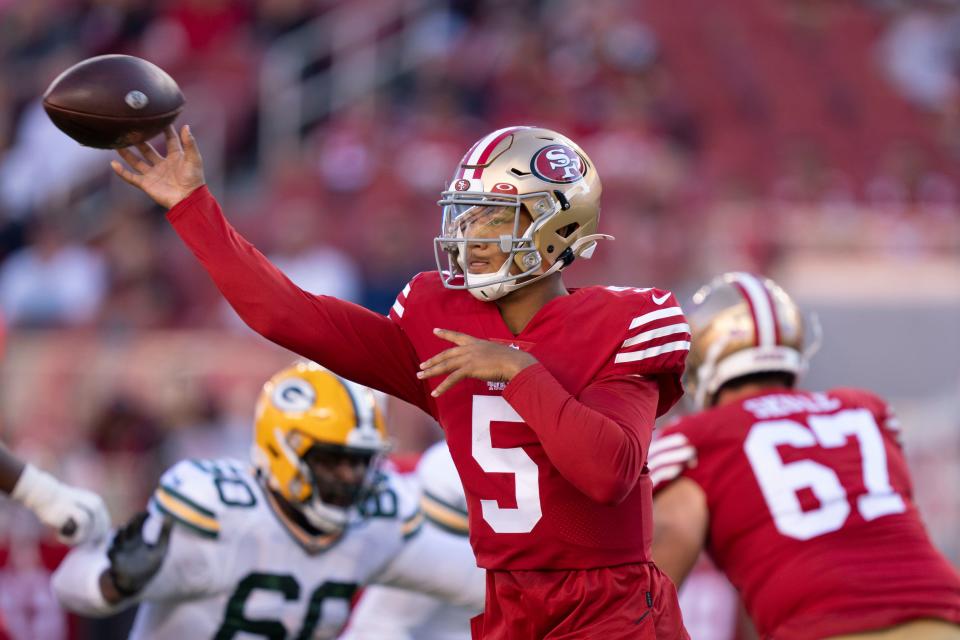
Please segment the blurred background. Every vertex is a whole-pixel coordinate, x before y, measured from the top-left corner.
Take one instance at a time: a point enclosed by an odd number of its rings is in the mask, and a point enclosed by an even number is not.
[[[513,124],[538,124],[566,132],[591,155],[604,182],[602,230],[618,238],[569,271],[568,283],[671,287],[683,300],[717,272],[740,268],[777,278],[824,326],[824,348],[814,361],[806,386],[865,386],[889,397],[901,414],[919,504],[935,540],[955,564],[960,557],[960,9],[953,0],[375,0],[0,0],[0,306],[7,328],[0,370],[0,434],[18,453],[70,481],[103,493],[118,523],[143,507],[161,470],[181,457],[246,456],[254,401],[262,381],[294,357],[244,328],[147,198],[111,175],[110,153],[81,147],[54,128],[41,109],[40,97],[51,80],[70,65],[93,55],[128,52],[166,68],[188,99],[179,123],[191,123],[205,159],[208,180],[234,225],[301,286],[385,312],[414,272],[433,269],[432,240],[439,227],[438,196],[468,145],[492,129]],[[105,632],[59,613],[44,580],[64,551],[40,533],[31,518],[7,505],[0,508],[0,612],[16,638],[104,637]],[[436,426],[415,410],[394,402],[390,416],[401,466],[439,436]]]

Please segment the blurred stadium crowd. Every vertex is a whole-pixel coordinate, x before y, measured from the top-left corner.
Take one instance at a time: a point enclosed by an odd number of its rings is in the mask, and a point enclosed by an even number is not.
[[[290,357],[244,329],[153,207],[108,172],[109,152],[82,148],[52,127],[39,104],[44,89],[61,70],[86,57],[115,52],[142,56],[165,68],[180,83],[189,104],[180,122],[192,124],[212,172],[208,177],[235,225],[300,286],[386,311],[412,273],[433,268],[431,239],[440,225],[436,199],[465,148],[495,126],[538,123],[571,135],[591,154],[604,181],[604,231],[619,238],[570,274],[579,283],[648,284],[684,291],[722,267],[771,272],[794,254],[956,258],[960,244],[960,3],[946,0],[674,0],[670,2],[607,0],[0,0],[0,307],[8,325],[1,407],[3,440],[66,478],[104,492],[118,521],[141,507],[164,466],[188,455],[246,455],[250,414],[258,385]],[[399,454],[416,454],[438,434],[415,413],[395,406]],[[62,621],[5,614],[12,628],[21,622],[31,638],[61,637]],[[289,99],[274,89],[279,79],[306,88]],[[5,527],[6,536],[32,535],[29,523]],[[6,523],[24,519],[5,510]],[[8,613],[20,605],[0,600]]]

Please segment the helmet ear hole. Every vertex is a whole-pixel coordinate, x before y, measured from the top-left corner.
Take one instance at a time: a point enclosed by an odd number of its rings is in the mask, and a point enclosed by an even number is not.
[[[557,235],[565,239],[568,238],[579,229],[581,225],[577,222],[573,222],[557,230]]]

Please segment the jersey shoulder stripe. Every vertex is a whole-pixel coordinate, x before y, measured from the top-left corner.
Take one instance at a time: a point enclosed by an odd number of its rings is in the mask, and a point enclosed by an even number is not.
[[[401,534],[404,540],[407,540],[415,536],[421,529],[424,522],[424,514],[420,511],[418,511],[413,514],[402,521],[401,528]]]
[[[643,291],[640,303],[636,308],[637,313],[633,314],[626,329],[626,337],[621,344],[615,358],[616,363],[638,362],[646,360],[654,360],[663,355],[673,353],[684,359],[690,347],[690,328],[683,315],[683,311],[670,291],[652,289]]]
[[[220,525],[214,513],[200,506],[173,489],[160,485],[153,494],[152,501],[154,505],[159,511],[204,537],[215,538],[219,536]]]
[[[396,322],[403,324],[404,316],[408,313],[412,294],[422,296],[421,291],[429,292],[432,288],[428,278],[434,277],[439,284],[440,276],[437,272],[421,272],[414,276],[403,288],[397,296],[393,305],[387,315]],[[427,293],[428,299],[431,295]]]
[[[672,293],[666,289],[610,286],[597,288],[601,304],[623,323],[620,327],[610,326],[611,331],[620,331],[614,357],[614,363],[634,363],[633,368],[657,369],[657,364],[644,362],[657,360],[660,355],[676,354],[658,359],[669,369],[675,368],[676,363],[684,359],[690,345],[690,329],[684,317],[683,310]]]
[[[206,537],[217,537],[222,533],[224,519],[245,518],[249,516],[249,509],[257,504],[256,494],[250,485],[255,481],[248,465],[237,460],[225,459],[187,459],[179,462],[164,472],[151,499],[151,506],[194,532]],[[236,511],[236,516],[226,517]]]
[[[652,484],[655,491],[665,486],[682,474],[684,470],[691,468],[697,464],[697,451],[684,434],[680,433],[674,433],[657,439],[651,444],[648,462]]]
[[[428,520],[442,529],[456,535],[465,536],[469,533],[467,512],[458,508],[444,501],[425,490],[421,496],[420,505],[422,511]]]

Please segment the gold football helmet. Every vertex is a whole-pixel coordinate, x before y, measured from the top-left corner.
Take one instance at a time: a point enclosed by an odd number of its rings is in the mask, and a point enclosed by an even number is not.
[[[264,385],[256,405],[252,457],[261,479],[275,492],[301,513],[311,525],[328,533],[340,531],[347,525],[351,508],[366,497],[376,482],[380,456],[389,449],[383,415],[372,390],[342,378],[312,362],[303,361],[286,368],[275,375]],[[333,467],[347,464],[347,471],[341,472]]]
[[[491,301],[564,268],[577,257],[590,258],[599,239],[611,237],[596,233],[600,209],[601,183],[594,164],[578,145],[561,134],[544,128],[517,126],[494,131],[475,143],[461,161],[448,189],[442,193],[438,203],[443,209],[441,234],[435,239],[435,256],[445,287],[468,290],[480,300]],[[495,273],[471,274],[466,263],[468,243],[495,243],[509,258]],[[443,253],[447,256],[446,270],[442,262]]]
[[[814,343],[805,348],[805,323],[799,308],[785,291],[771,279],[741,272],[730,272],[719,276],[696,292],[687,315],[691,330],[691,347],[687,362],[685,384],[698,408],[711,407],[721,386],[732,379],[760,372],[786,372],[798,378],[806,369],[807,362],[819,345],[819,326],[813,317]]]

